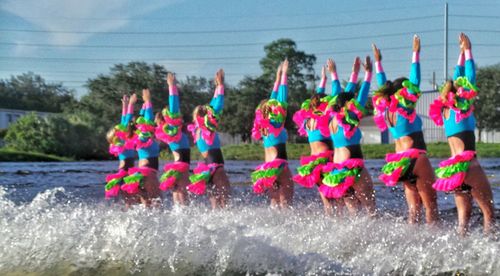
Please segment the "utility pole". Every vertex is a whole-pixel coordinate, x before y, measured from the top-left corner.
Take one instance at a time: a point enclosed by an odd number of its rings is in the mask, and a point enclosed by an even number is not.
[[[444,80],[445,82],[448,78],[448,4],[449,3],[445,2],[444,19],[444,72],[443,77],[444,75]]]

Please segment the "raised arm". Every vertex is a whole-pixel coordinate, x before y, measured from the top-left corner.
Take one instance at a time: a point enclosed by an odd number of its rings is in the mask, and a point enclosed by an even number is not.
[[[361,86],[360,90],[358,94],[357,101],[359,102],[361,106],[365,106],[366,102],[367,102],[370,86],[372,75],[372,64],[371,60],[369,56],[367,56],[363,65],[365,72],[364,80]]]
[[[412,62],[410,74],[410,82],[417,86],[419,86],[421,80],[420,67],[419,59],[420,47],[420,38],[416,35],[414,35],[413,40],[413,47]]]
[[[336,96],[340,93],[342,92],[342,91],[340,83],[338,79],[338,75],[336,69],[336,65],[333,59],[331,59],[331,58],[327,60],[327,64],[328,70],[330,73],[332,80],[332,88],[331,96]]]
[[[472,54],[471,44],[470,40],[467,35],[463,34],[462,33],[463,37],[462,42],[464,50],[465,62],[465,76],[468,78],[469,82],[475,85],[476,83],[476,77],[475,66]]]
[[[376,77],[377,83],[378,86],[381,87],[385,84],[387,80],[382,64],[382,56],[380,51],[375,44],[372,44],[372,47],[375,60]]]
[[[459,77],[461,77],[465,75],[465,66],[464,68],[465,60],[465,55],[463,50],[462,48],[456,65],[454,71],[453,80],[455,80]]]
[[[125,125],[127,125],[126,121],[127,111],[129,99],[127,95],[123,95],[122,100],[121,98],[122,106],[122,112],[121,117],[120,124]]]
[[[283,62],[282,67],[282,71],[281,80],[277,95],[277,100],[282,103],[287,103],[288,93],[287,78],[287,74],[289,63],[287,59]]]
[[[321,77],[319,85],[316,90],[316,93],[319,94],[323,94],[325,93],[326,79],[326,70],[325,66],[322,66],[321,75]]]
[[[154,121],[153,107],[152,106],[151,97],[149,89],[143,89],[142,94],[143,100],[144,102],[141,111],[141,115],[143,115],[145,119],[150,121]]]
[[[223,69],[219,69],[216,74],[215,79],[215,83],[216,87],[215,89],[214,96],[211,101],[210,105],[214,110],[215,114],[219,114],[222,112],[224,105],[224,73]]]
[[[282,72],[282,64],[281,62],[277,69],[276,74],[276,76],[272,92],[271,91],[270,99],[276,99],[278,94],[278,90],[280,85],[281,76]]]
[[[180,111],[180,107],[178,90],[176,84],[176,79],[174,74],[170,73],[168,73],[167,77],[167,81],[169,92],[169,109],[170,113],[179,113]]]
[[[353,65],[352,72],[349,80],[344,90],[345,93],[350,93],[348,92],[354,93],[356,88],[357,82],[358,77],[361,64],[361,62],[359,57],[356,57],[354,62]]]
[[[132,94],[130,98],[127,97],[127,105],[125,113],[125,116],[122,116],[122,121],[121,123],[125,126],[127,126],[131,120],[133,116],[134,112],[134,108],[135,104],[137,101],[137,96],[136,94]],[[124,98],[126,97],[125,95]]]

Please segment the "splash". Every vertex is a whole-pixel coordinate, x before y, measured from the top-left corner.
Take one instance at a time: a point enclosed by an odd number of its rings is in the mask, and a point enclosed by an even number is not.
[[[243,192],[230,209],[219,211],[211,211],[198,204],[185,208],[148,209],[138,206],[125,211],[122,205],[108,202],[86,203],[75,199],[62,188],[53,188],[40,193],[30,202],[16,204],[7,199],[7,191],[0,188],[0,273],[70,274],[75,272],[85,274],[198,274],[242,274],[246,273],[311,275],[320,274],[410,274],[421,275],[462,272],[469,274],[500,274],[500,242],[491,240],[476,232],[463,239],[454,235],[450,224],[440,228],[407,225],[401,216],[385,215],[376,219],[362,217],[351,219],[324,218],[320,205],[297,202],[295,210],[277,211],[265,207],[245,204]]]

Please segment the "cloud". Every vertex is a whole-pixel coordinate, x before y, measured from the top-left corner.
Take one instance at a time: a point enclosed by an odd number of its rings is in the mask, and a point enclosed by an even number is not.
[[[178,0],[151,0],[147,1],[101,0],[27,0],[23,1],[15,0],[7,0],[0,3],[0,8],[5,11],[24,19],[34,25],[38,29],[49,31],[80,31],[103,32],[115,30],[127,25],[129,22],[128,18],[136,17],[145,15],[155,10],[165,7],[174,3],[179,2]],[[63,44],[76,45],[80,44],[89,38],[92,34],[51,33],[48,37],[48,41],[55,44]],[[70,20],[72,19],[87,18],[111,18],[120,20]]]

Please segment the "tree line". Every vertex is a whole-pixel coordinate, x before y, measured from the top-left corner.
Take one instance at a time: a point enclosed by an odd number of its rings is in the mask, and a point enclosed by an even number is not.
[[[142,62],[132,62],[112,66],[107,74],[101,74],[87,82],[88,93],[77,100],[72,91],[59,84],[47,84],[42,77],[33,73],[24,74],[0,81],[0,108],[8,108],[51,112],[58,113],[42,119],[33,114],[25,116],[10,126],[4,138],[7,147],[27,151],[34,151],[71,157],[78,159],[100,159],[109,158],[105,134],[108,129],[118,123],[121,113],[120,97],[125,93],[140,92],[143,88],[148,87],[153,97],[153,104],[155,112],[159,111],[168,104],[168,91],[166,83],[166,76],[169,71],[164,66]],[[286,58],[290,61],[288,118],[285,125],[291,135],[292,141],[305,142],[303,138],[297,137],[291,117],[300,107],[301,103],[314,93],[316,77],[314,68],[316,61],[316,57],[298,49],[295,42],[289,39],[280,39],[264,46],[265,56],[260,61],[261,75],[256,77],[245,76],[236,86],[226,86],[226,96],[220,131],[234,136],[239,135],[243,142],[250,142],[251,132],[255,108],[261,100],[269,97],[273,84],[275,71],[280,61]],[[477,73],[478,85],[481,89],[476,104],[476,113],[479,130],[500,129],[499,113],[500,101],[500,63],[498,65],[480,68]],[[213,80],[194,76],[190,76],[178,83],[180,93],[181,111],[185,122],[191,121],[191,113],[195,106],[209,102],[214,89]]]

